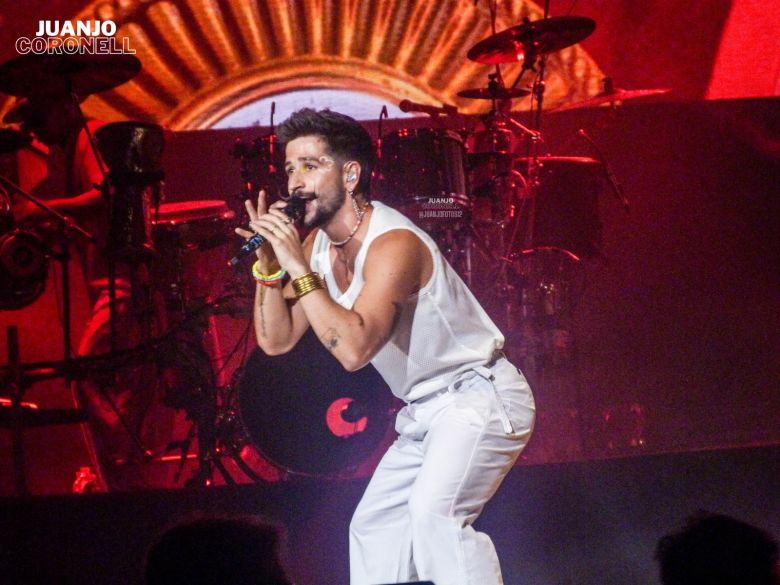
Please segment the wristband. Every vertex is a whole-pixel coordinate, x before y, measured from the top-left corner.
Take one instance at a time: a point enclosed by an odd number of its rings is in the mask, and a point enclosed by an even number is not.
[[[252,265],[252,275],[257,283],[266,286],[273,286],[281,282],[288,272],[284,269],[280,269],[272,274],[268,275],[261,272],[259,266],[259,260]]]
[[[292,286],[297,298],[300,298],[309,293],[315,290],[321,289],[325,289],[325,283],[321,276],[315,272],[310,272],[292,281]]]

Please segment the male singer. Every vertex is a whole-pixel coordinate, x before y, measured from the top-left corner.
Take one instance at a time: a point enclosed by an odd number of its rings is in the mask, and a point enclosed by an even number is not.
[[[285,145],[289,196],[305,199],[304,227],[315,228],[303,243],[280,201],[268,208],[262,192],[256,206],[247,200],[250,230],[236,229],[243,238],[258,233],[267,240],[259,249],[252,273],[257,283],[254,317],[258,345],[270,355],[289,352],[309,326],[345,369],[354,371],[372,362],[396,396],[407,402],[395,421],[399,437],[382,458],[350,523],[351,585],[361,585],[430,579],[438,585],[488,585],[502,583],[499,563],[491,540],[471,526],[530,438],[535,414],[533,396],[523,376],[501,353],[505,339],[426,233],[394,209],[369,199],[370,176],[375,159],[371,137],[355,120],[339,113],[306,109],[296,112],[278,128],[278,137]]]

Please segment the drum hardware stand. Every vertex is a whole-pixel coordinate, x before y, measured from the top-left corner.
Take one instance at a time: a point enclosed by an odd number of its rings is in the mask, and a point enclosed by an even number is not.
[[[234,410],[225,405],[219,406],[220,388],[209,388],[207,406],[196,415],[190,414],[196,428],[185,440],[176,445],[182,449],[182,466],[186,458],[192,439],[197,435],[198,445],[198,468],[194,475],[184,483],[188,487],[209,487],[213,485],[214,474],[217,470],[227,485],[233,485],[237,483],[222,461],[223,455],[228,455],[245,475],[254,482],[261,482],[262,480],[241,457],[235,442],[235,430],[231,429],[237,416]],[[182,467],[176,474],[180,475]]]
[[[144,172],[128,173],[120,179],[112,180],[112,174],[106,166],[104,159],[99,150],[93,134],[84,115],[78,96],[72,90],[72,79],[66,76],[65,81],[79,119],[80,129],[84,131],[86,137],[102,178],[101,183],[93,186],[99,189],[107,205],[108,210],[107,215],[108,225],[111,226],[115,211],[114,190],[124,183],[136,185],[151,185],[163,179],[164,173]],[[109,236],[107,245],[109,308],[110,352],[116,352],[118,348],[117,340],[118,332],[117,326],[118,316],[116,292],[116,276],[117,250],[111,248],[110,243],[113,239]],[[154,207],[159,206],[159,187],[154,192]]]
[[[61,263],[63,355],[66,386],[70,381],[72,354],[71,327],[70,263],[71,259],[70,248],[70,232],[74,231],[94,243],[95,238],[71,219],[63,215],[24,190],[8,179],[0,175],[0,183],[40,208],[57,221],[60,238],[60,252],[51,255]],[[11,420],[15,482],[15,489],[18,495],[25,495],[29,493],[26,480],[23,439],[24,425],[21,400],[26,386],[19,358],[19,341],[17,328],[12,326],[7,330],[8,340],[9,387],[11,391]]]
[[[604,171],[604,177],[609,185],[613,194],[622,204],[626,213],[630,213],[630,203],[627,197],[624,193],[617,178],[612,171],[602,151],[597,145],[595,141],[589,136],[583,128],[578,129],[578,136],[582,137],[594,150],[597,159],[601,164]]]
[[[61,282],[62,290],[62,306],[63,358],[66,362],[73,358],[71,335],[71,311],[70,288],[70,232],[75,231],[91,242],[95,244],[95,237],[68,217],[63,215],[23,189],[12,181],[0,175],[0,182],[7,187],[39,207],[56,220],[60,238],[60,253],[52,255],[54,259],[59,261],[62,266]]]
[[[196,415],[188,411],[189,415],[193,420],[195,427],[194,433],[190,433],[182,450],[182,461],[191,444],[192,437],[196,436],[198,443],[198,451],[197,455],[198,467],[194,474],[185,483],[185,487],[209,487],[213,485],[215,470],[219,473],[228,485],[235,485],[235,481],[225,467],[221,460],[221,455],[218,445],[218,426],[219,408],[218,403],[219,389],[211,386],[207,389],[203,407]]]
[[[276,152],[278,145],[276,139],[274,120],[276,103],[272,100],[269,132],[265,135],[255,139],[249,145],[240,138],[237,138],[228,153],[232,158],[241,160],[240,173],[244,188],[237,196],[241,200],[256,198],[260,189],[265,189],[268,195],[274,197],[284,197],[278,187],[280,182],[276,179],[280,172],[275,165]],[[249,165],[250,161],[261,159],[265,153],[268,159],[265,168],[265,177],[268,184],[260,185],[253,181]]]
[[[79,119],[80,128],[84,131],[102,178],[100,185],[95,185],[100,191],[103,198],[107,203],[109,225],[111,225],[110,220],[113,216],[113,205],[110,187],[109,174],[83,112],[78,95],[73,90],[73,81],[71,77],[66,75],[64,79],[68,94],[71,98]],[[117,321],[116,290],[116,270],[114,254],[108,253],[108,260],[109,321],[110,335],[110,352],[115,352],[117,348]],[[116,405],[110,400],[112,410],[116,411]]]
[[[198,419],[194,419],[197,429],[199,466],[196,474],[185,483],[186,487],[208,487],[212,485],[214,472],[216,469],[229,485],[234,485],[235,481],[227,471],[222,462],[217,447],[217,431],[216,427],[217,411],[217,400],[218,392],[216,387],[204,388],[206,396],[204,401],[204,407]]]
[[[60,237],[61,251],[57,254],[53,254],[54,258],[62,264],[61,281],[63,300],[63,360],[72,360],[72,349],[70,336],[71,328],[70,272],[69,265],[71,259],[70,248],[70,231],[76,232],[89,241],[95,243],[94,236],[81,227],[68,217],[55,210],[36,197],[22,189],[12,181],[0,175],[0,183],[40,208],[57,221]]]
[[[24,391],[19,349],[18,330],[15,326],[9,326],[7,330],[8,372],[6,383],[10,391],[11,403],[12,452],[14,476],[14,489],[17,496],[25,496],[30,494],[26,480],[25,465],[24,436],[22,398]]]
[[[80,126],[87,138],[92,153],[98,166],[102,179],[101,183],[94,186],[99,189],[104,200],[107,204],[107,219],[110,227],[116,210],[112,188],[111,174],[107,168],[104,160],[99,151],[93,134],[84,115],[78,96],[72,89],[72,79],[66,75],[65,82],[79,119]],[[118,315],[116,285],[116,250],[108,249],[107,254],[108,279],[110,356],[118,351]],[[140,437],[131,427],[114,400],[103,386],[97,385],[101,395],[105,400],[136,448],[146,461],[151,460],[153,454],[143,443]],[[117,372],[112,371],[114,378]],[[109,235],[108,241],[113,240]]]
[[[261,152],[261,148],[262,144],[261,139],[254,140],[249,147],[242,139],[237,138],[231,148],[228,152],[232,157],[241,161],[240,168],[240,175],[242,179],[244,187],[243,191],[238,194],[238,198],[246,199],[254,195],[254,186],[251,180],[249,169],[249,161],[258,158]]]
[[[515,287],[509,283],[507,271],[511,263],[512,249],[518,237],[521,224],[525,220],[527,224],[524,241],[525,247],[529,247],[528,240],[532,241],[534,199],[536,194],[536,165],[531,165],[527,181],[522,174],[510,168],[508,172],[520,182],[525,195],[518,202],[515,198],[512,204],[517,205],[511,222],[509,226],[509,237],[501,242],[502,255],[498,258],[491,252],[488,256],[498,263],[499,269],[496,281],[498,287],[499,299],[506,312],[506,322],[511,323],[510,315],[512,308],[511,300]],[[541,134],[537,131],[528,128],[510,116],[496,111],[496,103],[494,99],[494,109],[483,118],[487,130],[495,129],[497,124],[507,124],[530,139],[530,147],[536,149],[536,144],[542,141]],[[523,211],[525,206],[529,207],[527,216]],[[491,75],[491,83],[496,83],[495,76]],[[476,226],[472,226],[472,230],[477,230]]]
[[[262,482],[262,480],[241,457],[237,447],[234,427],[237,414],[234,410],[226,405],[219,406],[219,393],[225,388],[214,388],[209,403],[207,420],[197,421],[198,453],[199,466],[197,472],[184,484],[190,487],[210,487],[213,483],[214,474],[217,470],[227,485],[234,485],[238,484],[221,460],[223,456],[228,455],[242,472],[253,482]]]
[[[227,154],[240,161],[240,174],[243,186],[243,190],[235,195],[235,200],[242,203],[247,200],[257,200],[260,189],[265,188],[267,195],[272,197],[281,196],[276,177],[278,173],[274,163],[274,155],[276,147],[276,136],[274,132],[273,119],[275,108],[275,101],[271,104],[271,130],[267,135],[254,139],[249,145],[238,137]],[[256,183],[250,171],[250,162],[256,162],[263,158],[265,147],[264,142],[268,143],[268,160],[265,168],[266,174],[263,178],[267,184],[263,186]],[[247,295],[249,292],[244,279],[240,281],[236,280],[236,273],[233,272],[232,277],[236,290],[243,290]],[[238,215],[238,209],[234,209]],[[257,177],[258,182],[261,177]]]
[[[182,380],[183,385],[197,387],[195,392],[187,392],[174,404],[167,404],[174,408],[183,408],[193,424],[186,438],[169,444],[168,450],[177,449],[181,451],[180,464],[175,477],[181,477],[193,439],[197,438],[197,456],[198,466],[191,477],[184,482],[187,488],[201,488],[213,486],[215,472],[218,472],[227,485],[236,485],[235,480],[222,462],[222,455],[228,454],[251,480],[260,480],[240,458],[234,449],[228,445],[227,454],[223,452],[220,443],[229,443],[220,436],[225,419],[230,417],[229,409],[220,403],[226,402],[220,399],[221,393],[230,385],[220,386],[212,375],[213,367],[209,359],[209,375],[202,374],[198,380]],[[219,303],[209,302],[201,306],[184,311],[182,321],[165,335],[170,339],[176,339],[176,333],[181,332],[204,352],[202,357],[209,356],[202,337],[198,335],[202,328],[202,320],[212,318],[214,308]]]
[[[511,88],[515,88],[526,72],[535,70],[537,59],[539,63],[538,73],[534,81],[532,88],[533,103],[536,107],[533,113],[533,128],[529,129],[518,122],[510,118],[516,127],[530,135],[527,180],[525,184],[528,203],[526,231],[524,235],[524,250],[532,249],[534,240],[534,224],[536,212],[536,199],[539,181],[538,174],[538,144],[541,139],[541,129],[543,102],[545,90],[545,76],[547,55],[543,52],[540,56],[535,49],[527,50],[521,69]],[[522,214],[518,213],[512,229],[512,234],[508,245],[511,246],[516,239]],[[545,0],[543,19],[547,19],[549,15],[549,6],[550,0]],[[510,254],[511,250],[507,250],[506,257]],[[529,25],[527,17],[524,24]]]

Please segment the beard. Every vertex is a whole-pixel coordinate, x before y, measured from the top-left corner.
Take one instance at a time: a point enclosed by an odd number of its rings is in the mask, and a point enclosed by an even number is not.
[[[307,228],[320,228],[329,223],[333,218],[342,206],[347,195],[346,189],[342,189],[337,192],[316,197],[316,206],[314,214],[310,219],[304,219],[303,225]],[[308,194],[303,194],[304,198]]]

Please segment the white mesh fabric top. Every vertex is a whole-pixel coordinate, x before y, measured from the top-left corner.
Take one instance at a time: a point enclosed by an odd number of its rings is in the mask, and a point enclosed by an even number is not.
[[[407,300],[402,309],[400,318],[390,339],[371,361],[396,396],[408,402],[414,401],[445,388],[463,371],[486,364],[504,344],[503,336],[462,280],[441,254],[436,244],[428,234],[399,212],[379,202],[373,202],[374,210],[371,216],[368,231],[356,258],[353,280],[346,291],[339,290],[333,276],[330,258],[330,240],[321,229],[315,237],[311,261],[311,269],[324,277],[330,296],[343,307],[350,310],[364,285],[363,266],[370,246],[374,239],[390,230],[403,229],[411,231],[425,243],[433,257],[433,270],[430,279],[422,289]]]

